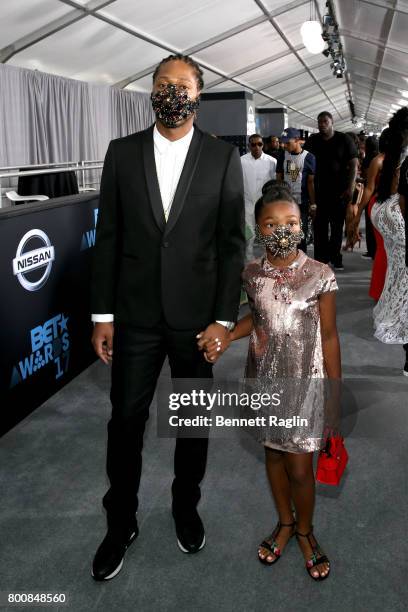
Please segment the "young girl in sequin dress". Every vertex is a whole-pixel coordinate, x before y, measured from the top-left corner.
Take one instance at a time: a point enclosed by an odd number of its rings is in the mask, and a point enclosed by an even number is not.
[[[247,293],[251,312],[238,322],[225,346],[215,341],[204,346],[207,359],[214,363],[232,341],[250,335],[246,372],[246,378],[257,379],[286,380],[290,389],[295,379],[341,379],[340,347],[336,325],[335,302],[336,279],[330,267],[310,258],[297,247],[302,238],[302,234],[299,208],[287,189],[277,186],[268,191],[255,205],[258,238],[266,245],[266,256],[248,263],[243,273],[244,287]],[[295,534],[306,562],[306,570],[314,580],[323,580],[329,575],[330,565],[327,557],[319,546],[313,532],[312,522],[315,497],[315,483],[312,460],[314,451],[324,447],[323,424],[318,428],[321,411],[317,405],[309,402],[301,408],[302,416],[308,416],[313,425],[313,435],[307,430],[300,434],[296,428],[282,437],[275,427],[262,440],[265,448],[266,468],[279,519],[271,535],[264,539],[258,549],[258,561],[270,566],[279,559],[290,538]],[[289,400],[286,417],[293,406]],[[320,437],[316,437],[315,431],[321,431]],[[296,512],[296,520],[293,514],[292,503]]]

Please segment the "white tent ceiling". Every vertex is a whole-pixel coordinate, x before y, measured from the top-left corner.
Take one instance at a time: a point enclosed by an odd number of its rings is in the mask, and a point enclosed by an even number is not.
[[[332,112],[338,129],[352,129],[346,95],[348,91],[347,80],[354,100],[357,115],[367,121],[368,128],[385,125],[392,104],[403,104],[403,94],[408,88],[408,0],[334,0],[333,4],[336,12],[347,63],[347,79],[333,78],[329,65],[331,60],[321,55],[312,55],[303,46],[300,34],[300,25],[310,17],[311,2],[307,0],[202,0],[198,2],[174,0],[3,0],[0,5],[0,61],[86,81],[106,83],[141,91],[150,91],[153,67],[165,56],[174,51],[191,54],[204,69],[205,91],[221,91],[244,88],[253,92],[256,106],[288,106],[290,125],[314,127],[316,114],[323,109]],[[313,8],[320,17],[325,13],[325,0],[313,0]]]

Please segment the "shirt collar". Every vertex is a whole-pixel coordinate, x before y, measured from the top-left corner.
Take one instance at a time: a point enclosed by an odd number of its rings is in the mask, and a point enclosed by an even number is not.
[[[158,130],[156,124],[155,125],[153,131],[154,146],[157,147],[159,153],[162,154],[167,151],[170,147],[175,148],[188,149],[192,139],[194,132],[194,125],[191,129],[186,135],[179,139],[175,141],[171,141],[164,137]]]
[[[254,163],[260,160],[266,159],[267,155],[262,151],[261,155],[260,157],[256,159],[252,154],[250,151],[248,154]]]

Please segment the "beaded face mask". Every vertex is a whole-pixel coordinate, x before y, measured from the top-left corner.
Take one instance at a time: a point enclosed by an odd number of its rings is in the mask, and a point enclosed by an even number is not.
[[[168,84],[155,93],[151,94],[152,107],[156,115],[165,126],[171,128],[176,127],[181,120],[185,119],[195,111],[199,105],[199,98],[195,99],[191,99],[185,89],[173,84]]]
[[[297,245],[301,242],[304,237],[304,234],[302,230],[302,225],[300,224],[301,228],[299,232],[292,232],[290,225],[279,225],[275,231],[270,234],[266,235],[261,232],[259,226],[256,224],[256,236],[261,241],[274,257],[278,257],[285,259],[297,249]]]

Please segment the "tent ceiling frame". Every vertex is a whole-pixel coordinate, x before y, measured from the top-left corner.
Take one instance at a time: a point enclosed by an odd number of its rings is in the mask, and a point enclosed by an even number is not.
[[[346,59],[364,64],[373,67],[378,67],[381,65],[380,64],[348,54],[346,53],[345,55]],[[399,76],[401,76],[401,71],[394,70],[387,67],[386,70]],[[392,86],[391,84],[387,83],[384,82],[386,81],[380,81],[382,82],[388,86]],[[397,87],[394,88],[398,89]]]
[[[372,77],[355,72],[354,71],[353,76],[358,78],[359,80],[354,83],[354,86],[358,88],[359,85],[363,86],[370,87],[370,92],[373,86],[365,81],[370,81],[373,83],[377,83],[377,91],[382,95],[388,95],[389,97],[390,91],[390,86],[388,86],[374,77]],[[396,91],[399,91],[398,88],[394,87]]]
[[[365,118],[367,121],[367,115],[369,114],[371,105],[377,88],[378,80],[383,64],[385,53],[388,46],[388,42],[394,20],[395,13],[393,9],[397,6],[398,0],[393,0],[393,6],[388,9],[384,20],[381,34],[383,35],[382,37],[385,41],[385,46],[378,49],[378,54],[377,54],[379,66],[375,70],[374,75],[375,81],[367,107],[365,114]]]
[[[301,86],[303,87],[298,87],[295,89],[285,92],[282,94],[284,97],[295,94],[301,91],[305,91],[310,88],[312,87],[316,87],[316,84],[314,82],[307,85]],[[332,79],[333,78],[331,75],[320,79],[320,83],[323,83],[328,81]],[[262,90],[266,89],[274,85],[282,83],[284,81],[275,81],[273,85],[268,84],[270,85],[264,86],[263,85]],[[297,76],[303,75],[304,71],[297,73]],[[258,106],[262,106],[267,103],[263,103]],[[284,80],[288,80],[290,79],[286,79]],[[293,74],[292,77],[293,79]]]
[[[302,92],[307,90],[312,87],[316,87],[315,83],[311,83],[311,84],[305,86],[299,87],[284,93],[284,96],[288,96],[296,94],[302,91]],[[331,79],[333,77],[329,76],[324,78],[319,82],[323,83]]]
[[[275,18],[269,13],[262,0],[253,0],[257,6],[261,9],[268,18],[271,24],[279,35],[289,48],[297,59],[303,66],[304,68],[319,87],[324,95],[325,96],[340,118],[340,119],[344,119],[334,103],[320,85],[318,80],[313,74],[310,69],[291,43],[277,23]]]
[[[81,8],[77,7],[65,15],[48,23],[44,26],[22,37],[0,50],[0,63],[5,63],[18,53],[36,44],[46,38],[58,32],[88,16],[95,16],[95,11],[99,10],[116,1],[117,0],[90,0],[87,5],[81,5]]]
[[[363,3],[369,5],[386,10],[391,9],[398,13],[404,14],[408,14],[408,8],[406,8],[396,5],[398,6],[393,7],[389,5],[387,5],[382,2],[377,1],[373,0],[359,0]]]
[[[224,41],[238,34],[246,31],[269,20],[265,14],[251,21],[241,24],[222,33],[215,37],[210,38],[194,46],[181,51],[183,54],[192,56],[197,53],[214,45]],[[114,84],[117,87],[123,88],[131,83],[142,78],[147,75],[153,73],[156,66],[155,64]],[[279,16],[286,13],[307,3],[310,0],[295,0],[284,6],[271,12],[274,16]],[[197,63],[201,64],[200,60],[194,58]],[[155,44],[153,39],[149,42]],[[181,52],[179,50],[172,52]],[[120,27],[119,23],[116,27]]]
[[[289,56],[292,54],[290,50],[287,50],[275,55],[250,65],[245,66],[238,70],[229,74],[229,77],[226,79],[222,78],[218,79],[210,84],[208,86],[206,89],[209,89],[218,85],[226,81],[231,77],[241,76],[244,74],[263,66],[267,65],[284,58]]]
[[[6,63],[15,55],[88,16],[98,19],[133,36],[170,53],[182,52],[192,56],[240,33],[245,32],[256,26],[269,21],[288,49],[228,74],[223,71],[195,58],[202,67],[216,74],[219,78],[208,85],[208,89],[229,81],[247,89],[267,100],[258,106],[263,106],[273,102],[286,107],[297,115],[314,120],[308,113],[308,105],[304,107],[304,112],[265,92],[265,90],[301,75],[306,71],[339,116],[340,120],[345,121],[341,114],[342,108],[338,101],[322,88],[321,84],[328,82],[331,76],[319,80],[313,75],[313,70],[328,63],[325,61],[313,67],[308,66],[299,53],[304,45],[292,45],[276,21],[278,17],[308,3],[311,0],[293,0],[277,9],[268,12],[263,0],[253,0],[262,13],[260,16],[237,26],[184,50],[175,48],[124,23],[106,14],[103,10],[117,0],[89,0],[85,5],[76,0],[57,0],[73,9],[65,15],[22,37],[0,50],[0,62]],[[348,80],[355,92],[359,85],[371,93],[370,99],[363,104],[366,108],[365,117],[371,116],[376,105],[375,93],[384,94],[383,88],[389,85],[397,93],[399,88],[379,80],[384,63],[386,51],[397,52],[408,56],[408,49],[389,42],[394,14],[408,14],[408,7],[404,7],[396,0],[361,0],[361,4],[386,10],[381,36],[377,39],[354,31],[340,28],[340,33],[343,39],[352,39],[375,46],[378,51],[376,62],[349,55],[343,43],[344,54],[348,60],[362,63],[375,69],[373,78],[353,72]],[[303,70],[257,88],[238,78],[253,70],[265,66],[290,55],[294,56],[303,65]],[[115,84],[119,87],[123,87],[152,73],[155,66],[150,67]],[[291,96],[310,87],[297,88],[285,93],[282,97]],[[318,0],[312,0],[321,19]],[[400,75],[399,71],[387,67],[388,72]],[[362,81],[363,77],[372,82],[372,87]]]
[[[276,85],[279,85],[286,81],[290,80],[297,77],[305,75],[304,74],[304,70],[301,70],[291,74],[286,77],[285,78],[276,80],[263,85],[261,91],[264,91]],[[320,64],[318,64],[315,68],[319,67],[325,64],[327,62],[323,62]],[[266,102],[259,105],[260,106],[262,106],[268,103],[268,101]],[[284,96],[288,94],[284,93],[283,96]]]
[[[340,29],[340,33],[344,36],[348,38],[356,40],[361,43],[361,42],[369,44],[381,49],[386,50],[398,52],[403,54],[408,55],[408,50],[396,45],[392,45],[388,42],[379,40],[380,39],[374,39],[370,37],[365,36],[364,38],[350,30]]]

